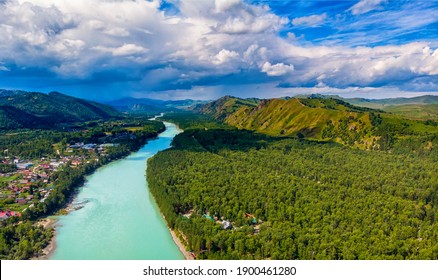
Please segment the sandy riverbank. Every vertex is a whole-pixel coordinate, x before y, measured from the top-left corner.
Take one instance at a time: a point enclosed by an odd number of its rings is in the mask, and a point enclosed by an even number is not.
[[[157,207],[160,212],[160,213],[166,224],[167,229],[168,229],[171,234],[172,238],[174,242],[177,246],[181,253],[182,253],[186,260],[194,260],[193,256],[186,250],[186,248],[179,238],[177,236],[174,230],[173,230],[167,225],[167,221],[164,215],[159,208],[157,204],[156,208]]]
[[[171,234],[173,240],[175,244],[176,244],[180,251],[184,256],[186,260],[194,260],[193,256],[185,249],[185,247],[178,237],[177,237],[175,232],[172,229],[168,228]]]
[[[56,247],[56,223],[59,221],[55,218],[48,217],[40,220],[35,224],[39,225],[43,225],[42,226],[47,229],[50,228],[54,230],[52,239],[50,241],[48,245],[42,250],[42,254],[39,256],[32,259],[39,260],[48,260],[52,253],[55,251]]]

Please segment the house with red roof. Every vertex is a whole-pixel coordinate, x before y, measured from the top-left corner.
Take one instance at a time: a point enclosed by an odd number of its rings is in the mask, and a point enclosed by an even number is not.
[[[8,218],[14,216],[20,217],[21,215],[21,213],[16,212],[8,210],[4,211],[0,211],[0,220],[3,220]]]

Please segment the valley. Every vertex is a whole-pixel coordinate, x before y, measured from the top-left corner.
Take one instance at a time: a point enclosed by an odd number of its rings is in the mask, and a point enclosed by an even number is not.
[[[2,152],[0,205],[2,217],[0,250],[4,259],[24,259],[42,256],[42,250],[52,241],[53,229],[41,227],[37,221],[58,212],[75,198],[88,200],[95,195],[96,200],[60,218],[64,226],[59,236],[60,248],[52,257],[58,259],[127,259],[182,258],[170,237],[166,235],[166,254],[143,254],[132,249],[139,247],[115,231],[106,240],[114,244],[123,239],[134,247],[126,251],[115,251],[110,255],[98,255],[97,249],[81,250],[82,242],[89,242],[88,249],[106,245],[92,238],[94,232],[117,222],[134,235],[138,226],[132,219],[94,220],[95,226],[77,235],[78,226],[99,209],[102,215],[114,216],[132,201],[123,176],[131,172],[133,155],[121,161],[116,161],[143,147],[147,152],[148,141],[166,130],[163,121],[174,123],[185,132],[163,137],[163,147],[154,149],[154,154],[139,153],[139,164],[130,178],[137,178],[135,191],[139,200],[137,209],[140,216],[153,209],[153,223],[162,228],[165,222],[185,248],[183,252],[196,259],[438,259],[437,212],[438,197],[437,164],[438,125],[433,116],[437,115],[434,97],[416,98],[412,101],[384,100],[385,106],[360,107],[365,103],[377,105],[377,101],[350,102],[336,97],[314,95],[273,99],[241,98],[226,96],[211,102],[160,102],[130,99],[125,101],[130,107],[115,109],[111,106],[74,98],[58,93],[43,94],[18,91],[3,91],[0,99],[3,112],[0,148]],[[114,178],[106,183],[115,194],[113,203],[105,204],[109,190],[100,187],[105,178]],[[83,188],[86,176],[95,172],[89,186],[101,194],[96,194]],[[101,168],[113,160],[118,167],[107,173]],[[165,108],[165,114],[148,121],[153,113]],[[154,109],[147,108],[145,103],[157,105]],[[146,190],[152,200],[144,200]],[[157,244],[159,237],[150,238]],[[147,224],[141,227],[147,232]],[[146,173],[145,179],[139,169]]]

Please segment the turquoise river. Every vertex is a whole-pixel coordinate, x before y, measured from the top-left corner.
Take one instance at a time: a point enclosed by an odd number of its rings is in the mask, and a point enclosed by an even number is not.
[[[169,148],[172,140],[180,131],[174,124],[165,122],[166,130],[155,139],[151,140],[138,151],[123,159],[111,163],[98,169],[91,175],[86,177],[86,182],[73,202],[74,205],[83,204],[83,208],[71,212],[67,215],[59,217],[56,228],[56,248],[49,259],[110,260],[176,260],[185,259],[174,242],[163,218],[148,188],[145,176],[146,161],[159,151]]]

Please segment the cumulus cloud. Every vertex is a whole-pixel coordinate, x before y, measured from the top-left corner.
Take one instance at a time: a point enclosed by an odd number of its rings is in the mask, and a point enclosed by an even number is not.
[[[282,76],[291,72],[294,70],[294,66],[292,65],[287,65],[283,63],[278,63],[274,65],[268,62],[265,62],[262,66],[261,71],[265,73],[269,76]]]
[[[99,82],[129,82],[129,89],[135,92],[149,90],[166,92],[204,88],[224,81],[224,77],[234,76],[232,83],[279,82],[285,87],[351,88],[358,87],[371,87],[393,83],[400,86],[409,85],[413,88],[437,83],[438,67],[438,51],[428,42],[373,47],[319,46],[307,42],[301,46],[293,33],[284,38],[278,34],[289,20],[275,14],[266,5],[252,5],[244,1],[195,0],[175,1],[179,13],[168,15],[160,9],[161,1],[127,0],[78,0],[72,1],[50,0],[10,0],[3,3],[0,12],[0,62],[0,75],[13,74],[19,76],[23,69],[35,69],[35,76],[47,75],[48,80],[67,83],[71,81],[92,83],[94,78]],[[323,24],[328,15],[324,14],[293,19],[292,24],[298,26],[317,26]],[[355,14],[366,10],[363,5],[351,10]],[[32,73],[28,70],[22,79],[28,79]]]
[[[296,18],[292,20],[292,24],[295,26],[299,26],[316,27],[322,25],[327,17],[327,15],[328,14],[324,13],[319,15],[314,15]]]
[[[224,49],[222,49],[219,53],[215,55],[213,61],[211,61],[215,64],[222,64],[239,57],[239,55],[237,52]]]
[[[376,9],[380,8],[382,3],[384,3],[388,1],[386,0],[361,0],[349,9],[353,15],[358,15],[363,14]]]

